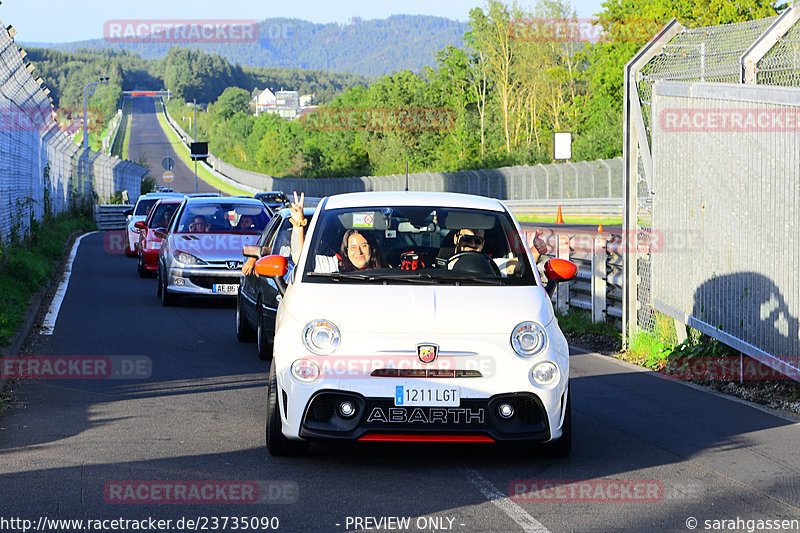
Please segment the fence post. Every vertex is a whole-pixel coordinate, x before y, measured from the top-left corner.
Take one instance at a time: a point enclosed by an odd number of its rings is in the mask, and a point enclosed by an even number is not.
[[[606,240],[602,233],[593,238],[593,246],[591,266],[591,311],[593,324],[605,321],[606,317],[607,297],[607,263]]]
[[[556,289],[556,308],[559,313],[566,314],[569,308],[569,293],[570,289],[569,284],[565,282],[558,285]],[[569,235],[558,235],[557,254],[557,258],[569,260],[570,253]]]

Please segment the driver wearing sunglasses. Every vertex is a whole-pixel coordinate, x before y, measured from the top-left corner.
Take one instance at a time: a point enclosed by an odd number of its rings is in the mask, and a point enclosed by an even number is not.
[[[461,229],[454,237],[454,243],[456,246],[456,253],[469,252],[482,252],[485,242],[485,234],[483,230],[478,229],[474,230],[470,229]]]

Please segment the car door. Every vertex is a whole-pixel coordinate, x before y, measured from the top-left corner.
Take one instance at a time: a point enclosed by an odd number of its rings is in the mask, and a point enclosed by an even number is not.
[[[242,276],[240,291],[240,297],[243,303],[242,308],[246,315],[247,319],[250,323],[255,323],[257,319],[256,309],[255,308],[260,288],[260,279],[253,270],[250,274]],[[257,245],[261,251],[261,256],[269,255],[269,248],[267,243],[273,241],[275,234],[281,225],[282,219],[280,216],[274,216],[267,225],[259,238]]]

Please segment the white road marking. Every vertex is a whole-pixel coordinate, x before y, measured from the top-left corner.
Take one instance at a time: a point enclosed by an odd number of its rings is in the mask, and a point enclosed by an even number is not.
[[[551,533],[548,529],[527,512],[520,506],[499,490],[489,481],[474,469],[467,467],[462,467],[461,470],[472,484],[493,504],[506,514],[526,532]]]
[[[51,303],[50,308],[44,320],[40,333],[42,335],[52,335],[54,330],[62,302],[67,291],[73,263],[80,243],[83,238],[98,232],[94,231],[80,236],[75,241],[64,269],[63,276]]]

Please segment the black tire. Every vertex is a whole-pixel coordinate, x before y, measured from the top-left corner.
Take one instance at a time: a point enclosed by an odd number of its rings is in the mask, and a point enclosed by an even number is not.
[[[257,322],[256,341],[259,359],[262,360],[267,361],[272,360],[274,336],[267,333],[264,327],[264,317],[261,310],[261,303],[259,299],[257,306]]]
[[[169,307],[177,305],[179,296],[174,294],[171,294],[168,289],[166,276],[162,275],[161,278],[161,288],[160,290],[161,294],[162,306]]]
[[[534,453],[538,455],[550,458],[566,458],[571,454],[572,440],[571,405],[570,394],[568,389],[566,403],[566,409],[564,421],[562,428],[562,436],[556,440],[532,446]]]
[[[150,276],[150,274],[144,267],[142,254],[138,254],[137,267],[138,273],[140,278],[146,278]]]
[[[241,295],[237,295],[237,299],[235,325],[237,339],[241,342],[251,342],[255,340],[255,331],[248,321],[241,307]]]
[[[291,440],[284,436],[282,432],[282,424],[279,411],[278,390],[274,361],[270,368],[270,375],[269,379],[266,424],[266,442],[269,453],[274,456],[292,456],[305,454],[308,450],[308,441],[303,441]]]

